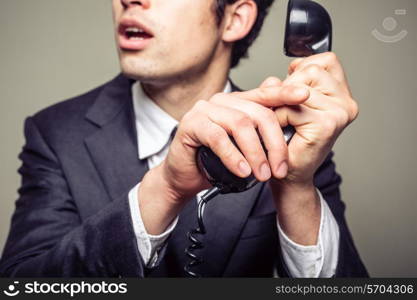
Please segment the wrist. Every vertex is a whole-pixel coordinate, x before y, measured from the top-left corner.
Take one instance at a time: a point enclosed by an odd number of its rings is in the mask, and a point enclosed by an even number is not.
[[[271,183],[271,188],[276,206],[279,223],[281,228],[292,241],[301,245],[315,245],[317,242],[321,216],[321,207],[320,198],[312,181],[301,184],[302,183],[286,182],[277,182]]]
[[[304,209],[308,208],[313,209],[320,207],[320,200],[317,193],[313,180],[309,180],[301,182],[297,182],[285,180],[280,180],[272,179],[271,182],[271,188],[277,208],[281,211],[293,210],[297,210],[301,207]]]
[[[313,180],[295,181],[285,179],[281,179],[281,180],[273,178],[270,183],[273,192],[279,192],[280,194],[297,193],[303,194],[310,193],[316,190]]]
[[[160,173],[159,166],[148,171],[141,182],[138,191],[138,203],[144,225],[148,233],[154,235],[158,235],[165,231],[182,209],[185,203],[179,199],[177,193],[175,193]]]
[[[159,165],[148,171],[144,177],[142,182],[146,182],[150,189],[152,189],[154,194],[158,196],[158,200],[170,206],[178,206],[185,202],[185,198],[174,185],[173,185],[165,171],[164,162]]]

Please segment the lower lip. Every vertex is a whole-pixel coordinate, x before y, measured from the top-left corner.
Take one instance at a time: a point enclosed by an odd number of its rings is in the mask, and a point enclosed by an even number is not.
[[[130,39],[125,36],[126,35],[120,34],[118,38],[119,42],[119,46],[122,50],[126,50],[135,51],[144,50],[152,40],[152,37],[141,39]]]

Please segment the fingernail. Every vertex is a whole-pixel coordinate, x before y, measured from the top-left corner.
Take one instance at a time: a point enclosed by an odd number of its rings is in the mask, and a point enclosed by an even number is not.
[[[252,171],[249,165],[249,164],[244,161],[241,161],[239,164],[239,168],[243,176],[248,176],[250,175]]]
[[[266,180],[270,178],[271,176],[271,171],[268,164],[267,163],[263,163],[261,166],[260,171],[261,176]]]
[[[288,165],[286,161],[285,161],[281,163],[277,169],[276,174],[277,177],[280,178],[285,178],[287,175],[288,169]]]

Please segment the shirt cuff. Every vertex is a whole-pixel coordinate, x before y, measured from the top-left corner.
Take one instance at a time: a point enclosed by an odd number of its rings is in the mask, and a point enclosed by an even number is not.
[[[338,253],[340,234],[338,225],[331,211],[323,197],[320,191],[316,189],[320,198],[321,208],[321,215],[318,242],[316,245],[305,246],[293,242],[284,232],[281,228],[277,216],[277,223],[282,254],[284,261],[292,277],[306,278],[331,277],[335,274],[338,260]]]
[[[139,183],[129,192],[128,197],[131,215],[134,231],[137,241],[138,249],[141,256],[145,264],[149,268],[155,267],[158,260],[158,255],[160,250],[165,242],[176,226],[178,221],[178,215],[175,219],[168,227],[165,232],[159,235],[152,235],[148,234],[144,225],[142,219],[139,207],[138,198],[138,189],[141,183]]]

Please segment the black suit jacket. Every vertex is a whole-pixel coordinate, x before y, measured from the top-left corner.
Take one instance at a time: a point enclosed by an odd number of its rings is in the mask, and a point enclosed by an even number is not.
[[[5,276],[33,277],[40,276],[111,276],[136,277],[151,276],[176,277],[185,276],[183,267],[188,261],[183,250],[190,244],[185,233],[196,226],[196,200],[190,201],[180,215],[178,224],[168,241],[159,266],[151,270],[146,269],[138,250],[129,209],[127,194],[142,178],[148,169],[146,160],[139,160],[131,92],[131,81],[120,74],[112,81],[86,94],[50,107],[27,119],[25,125],[26,143],[20,155],[22,181],[9,235],[0,263],[0,275]],[[206,262],[195,270],[209,277],[228,276],[272,276],[276,264],[281,276],[289,275],[282,260],[276,224],[276,214],[268,184],[259,184],[252,189],[243,193],[217,196],[207,207],[205,216],[207,232],[203,239],[205,247],[201,254]],[[344,218],[344,204],[340,201],[339,186],[341,181],[330,155],[316,173],[315,182],[329,205],[338,223],[340,232],[339,258],[336,276],[368,276],[356,250]]]

